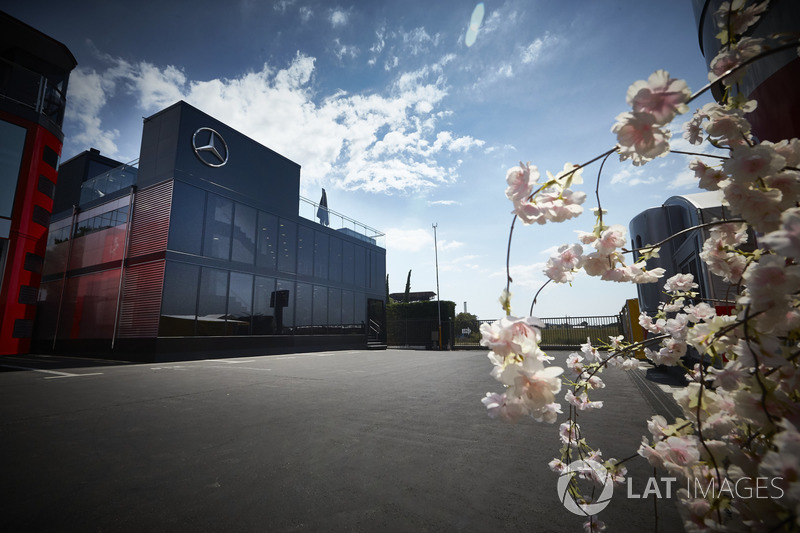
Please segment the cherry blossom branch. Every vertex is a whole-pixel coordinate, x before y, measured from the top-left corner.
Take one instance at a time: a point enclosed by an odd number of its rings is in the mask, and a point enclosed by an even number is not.
[[[531,306],[529,315],[533,315],[533,310],[536,303],[539,295],[544,288],[552,281],[552,279],[548,279],[538,290],[533,299]]]
[[[723,80],[754,62],[770,55],[789,49],[795,48],[800,44],[800,40],[796,40],[762,52],[755,56],[746,60],[735,66],[727,70],[715,79],[691,95],[684,103],[688,104],[709,90],[717,83]]]
[[[747,221],[743,219],[727,219],[725,220],[719,220],[701,224],[682,230],[670,236],[655,244],[632,249],[621,248],[622,253],[630,253],[651,250],[659,247],[673,239],[683,234],[709,227],[731,223],[746,223]]]

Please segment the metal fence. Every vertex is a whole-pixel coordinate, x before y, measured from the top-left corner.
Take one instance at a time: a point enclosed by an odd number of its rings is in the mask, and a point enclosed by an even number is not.
[[[541,328],[542,340],[541,344],[542,348],[559,349],[566,349],[577,348],[589,339],[596,346],[599,341],[608,342],[610,336],[625,335],[620,315],[605,316],[565,317],[541,318],[546,327]],[[471,331],[470,333],[458,332],[454,339],[453,347],[466,349],[473,348],[480,348],[480,340],[481,336],[479,331]],[[495,322],[493,320],[478,320],[479,324]]]
[[[439,328],[438,319],[414,319],[392,320],[387,322],[387,345],[397,347],[410,347],[430,349],[439,349]],[[441,324],[442,345],[443,349],[452,349],[455,338],[453,321],[443,320]]]

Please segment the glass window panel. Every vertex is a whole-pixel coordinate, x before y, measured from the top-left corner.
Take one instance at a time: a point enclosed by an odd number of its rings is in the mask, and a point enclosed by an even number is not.
[[[296,223],[282,219],[281,218],[279,222],[278,265],[278,270],[285,272],[296,273],[296,239],[297,227]]]
[[[16,190],[19,176],[27,130],[14,124],[0,120],[0,216],[10,218],[12,213]]]
[[[275,289],[275,279],[265,277],[255,276],[253,316],[252,326],[253,334],[262,335],[271,335],[277,333],[277,327],[274,307],[272,305],[272,300]]]
[[[354,269],[354,261],[355,247],[353,243],[345,241],[343,242],[342,255],[342,281],[346,284],[353,285],[355,284]]]
[[[253,310],[252,306],[253,286],[253,276],[249,274],[234,272],[230,272],[227,320],[227,335],[249,335],[252,320]]]
[[[301,224],[298,228],[297,251],[297,274],[311,277],[313,273],[314,245],[314,230]]]
[[[357,324],[364,325],[366,322],[366,309],[367,303],[365,294],[357,292],[354,298],[354,322]]]
[[[275,271],[278,249],[278,220],[276,216],[262,212],[258,212],[258,247],[257,266]]]
[[[115,269],[68,279],[59,321],[59,338],[80,339],[111,339],[113,332],[119,283],[119,270]]]
[[[355,246],[354,265],[354,270],[355,284],[360,287],[367,287],[366,254],[366,250],[361,246]]]
[[[314,275],[316,279],[328,280],[329,244],[328,235],[321,232],[316,232],[315,237],[315,250],[314,254],[315,264]]]
[[[342,324],[342,290],[337,288],[328,288],[328,324],[338,326]]]
[[[197,318],[197,335],[221,336],[225,334],[225,316],[227,312],[228,271],[203,267],[201,271]]]
[[[296,327],[296,331],[300,334],[308,334],[308,327],[313,324],[312,302],[313,298],[312,285],[304,283],[297,283],[296,309],[295,313]]]
[[[200,271],[199,266],[167,261],[165,269],[159,330],[159,336],[195,336],[197,294]]]
[[[283,293],[287,304],[286,307],[275,307],[276,319],[278,326],[278,331],[282,334],[291,334],[295,321],[294,317],[296,296],[295,283],[292,281],[278,279],[276,285],[276,293]]]
[[[315,285],[313,292],[313,317],[312,321],[315,326],[322,326],[327,325],[328,321],[327,319],[328,307],[328,294],[327,287]]]
[[[346,325],[355,324],[354,307],[354,295],[352,291],[342,290],[342,323]]]
[[[230,250],[233,212],[233,201],[208,192],[206,207],[206,220],[204,236],[204,248],[203,255],[220,259],[228,260],[230,257]]]
[[[254,208],[244,205],[236,203],[234,217],[232,245],[231,260],[253,265],[255,257],[257,212]]]
[[[329,259],[329,279],[334,282],[342,282],[342,243],[341,239],[331,236],[329,244],[330,248]]]
[[[205,191],[204,191],[175,180],[173,191],[168,242],[169,249],[197,255],[202,254],[202,237],[205,201]]]

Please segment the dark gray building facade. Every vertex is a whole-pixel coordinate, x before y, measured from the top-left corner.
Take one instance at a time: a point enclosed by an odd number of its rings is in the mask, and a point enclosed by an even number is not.
[[[378,242],[379,234],[367,226],[334,228],[299,216],[300,166],[186,103],[181,101],[145,120],[138,167],[121,165],[94,177],[85,169],[107,167],[109,162],[95,151],[85,152],[62,165],[62,172],[76,176],[68,190],[58,190],[55,205],[78,204],[53,215],[39,298],[34,344],[37,351],[98,353],[154,360],[196,356],[203,353],[254,354],[312,349],[361,348],[385,342],[385,250]]]

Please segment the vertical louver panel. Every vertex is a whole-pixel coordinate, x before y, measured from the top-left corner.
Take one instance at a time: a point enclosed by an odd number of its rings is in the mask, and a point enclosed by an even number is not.
[[[123,293],[118,334],[119,338],[155,338],[158,333],[165,261],[161,260],[128,267],[125,272],[125,279],[123,285]]]
[[[157,252],[166,251],[169,228],[169,222],[172,194],[173,182],[170,181],[138,192],[135,197],[128,255],[128,259]]]

